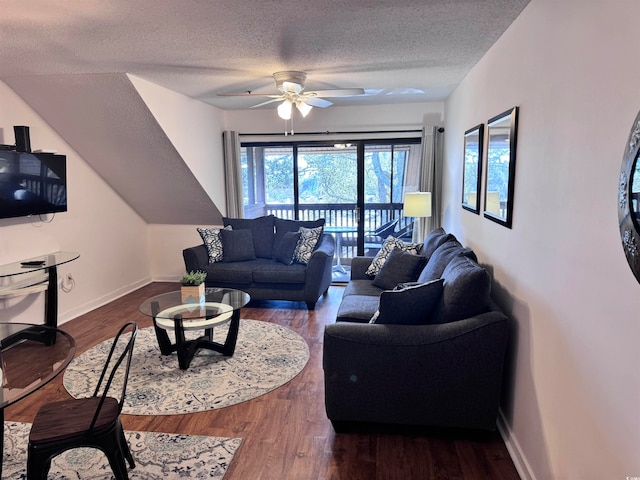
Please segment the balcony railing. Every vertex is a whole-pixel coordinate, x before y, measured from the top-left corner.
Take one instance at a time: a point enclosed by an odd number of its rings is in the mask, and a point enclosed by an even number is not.
[[[372,233],[381,226],[397,219],[396,231],[406,231],[412,225],[412,220],[403,216],[403,203],[367,203],[364,209],[365,254],[375,254],[384,239],[377,237]],[[340,203],[324,203],[320,204],[300,204],[298,209],[299,213],[298,220],[313,220],[321,218],[326,219],[326,226],[337,227],[353,227],[357,226],[356,217],[356,204]],[[295,219],[293,204],[267,204],[262,206],[245,207],[245,216],[252,217],[272,214],[278,218],[289,219]],[[357,233],[350,232],[334,233],[334,236],[340,235],[340,257],[343,264],[349,264],[351,258],[357,255]]]

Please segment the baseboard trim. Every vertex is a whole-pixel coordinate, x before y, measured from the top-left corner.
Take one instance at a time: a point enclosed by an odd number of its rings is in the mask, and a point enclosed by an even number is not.
[[[517,439],[509,427],[503,414],[502,410],[499,410],[498,415],[497,428],[504,442],[510,456],[519,475],[522,480],[536,480],[536,478],[532,471],[529,463]]]
[[[92,301],[79,306],[67,311],[59,313],[58,318],[58,325],[64,324],[64,323],[91,311],[115,300],[131,292],[151,283],[152,283],[152,279],[149,277],[140,280],[119,288]]]

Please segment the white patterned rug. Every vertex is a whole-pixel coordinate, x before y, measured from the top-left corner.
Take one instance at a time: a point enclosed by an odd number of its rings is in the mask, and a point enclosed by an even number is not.
[[[136,340],[123,413],[137,415],[159,415],[182,414],[222,408],[255,398],[283,385],[296,376],[305,366],[309,358],[309,347],[301,336],[289,329],[272,323],[253,320],[241,320],[236,350],[232,357],[225,357],[213,351],[202,350],[197,353],[188,370],[179,370],[176,353],[166,356],[160,354],[153,327],[140,329]],[[113,340],[108,340],[90,349],[72,361],[64,373],[64,386],[71,395],[77,398],[91,395]],[[214,341],[223,342],[228,328],[222,325],[214,330]],[[186,333],[202,334],[194,331]]]
[[[242,440],[238,438],[227,438],[130,431],[125,432],[137,467],[128,470],[130,480],[141,479],[145,480],[171,478],[222,479]],[[105,455],[101,451],[90,448],[78,448],[66,452],[53,459],[48,479],[62,479],[105,480],[114,478]],[[4,451],[2,479],[26,479],[26,472],[28,436],[31,423],[4,422]]]

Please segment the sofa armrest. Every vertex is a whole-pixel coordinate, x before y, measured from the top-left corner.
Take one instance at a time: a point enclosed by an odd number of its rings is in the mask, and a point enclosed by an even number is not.
[[[373,260],[374,257],[357,256],[352,258],[351,265],[351,273],[350,280],[369,280],[373,278],[365,274],[366,269],[367,269]]]
[[[319,297],[329,288],[332,278],[332,264],[335,248],[335,241],[332,235],[328,234],[323,234],[320,240],[320,244],[312,254],[307,265],[305,285],[305,300],[311,310]]]
[[[187,272],[201,270],[209,263],[209,259],[208,252],[205,245],[201,244],[193,247],[187,248],[183,250],[183,256],[185,267]]]
[[[325,378],[325,404],[328,417],[333,421],[352,421],[494,429],[499,405],[503,366],[508,336],[508,322],[502,312],[494,310],[474,317],[446,324],[418,326],[366,324],[341,322],[324,327],[323,363]]]

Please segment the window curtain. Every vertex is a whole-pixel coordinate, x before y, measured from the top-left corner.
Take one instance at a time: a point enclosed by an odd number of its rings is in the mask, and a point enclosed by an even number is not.
[[[425,235],[437,228],[441,226],[442,188],[443,152],[444,128],[435,126],[426,126],[422,132],[422,157],[419,182],[419,191],[427,192],[431,192],[432,210],[431,217],[416,219],[419,224],[418,228],[414,230],[414,241],[422,241]],[[420,237],[416,239],[416,235]]]
[[[241,159],[241,155],[239,135],[237,131],[223,131],[223,138],[226,200],[226,212],[228,217],[237,218],[244,218],[242,186]]]

